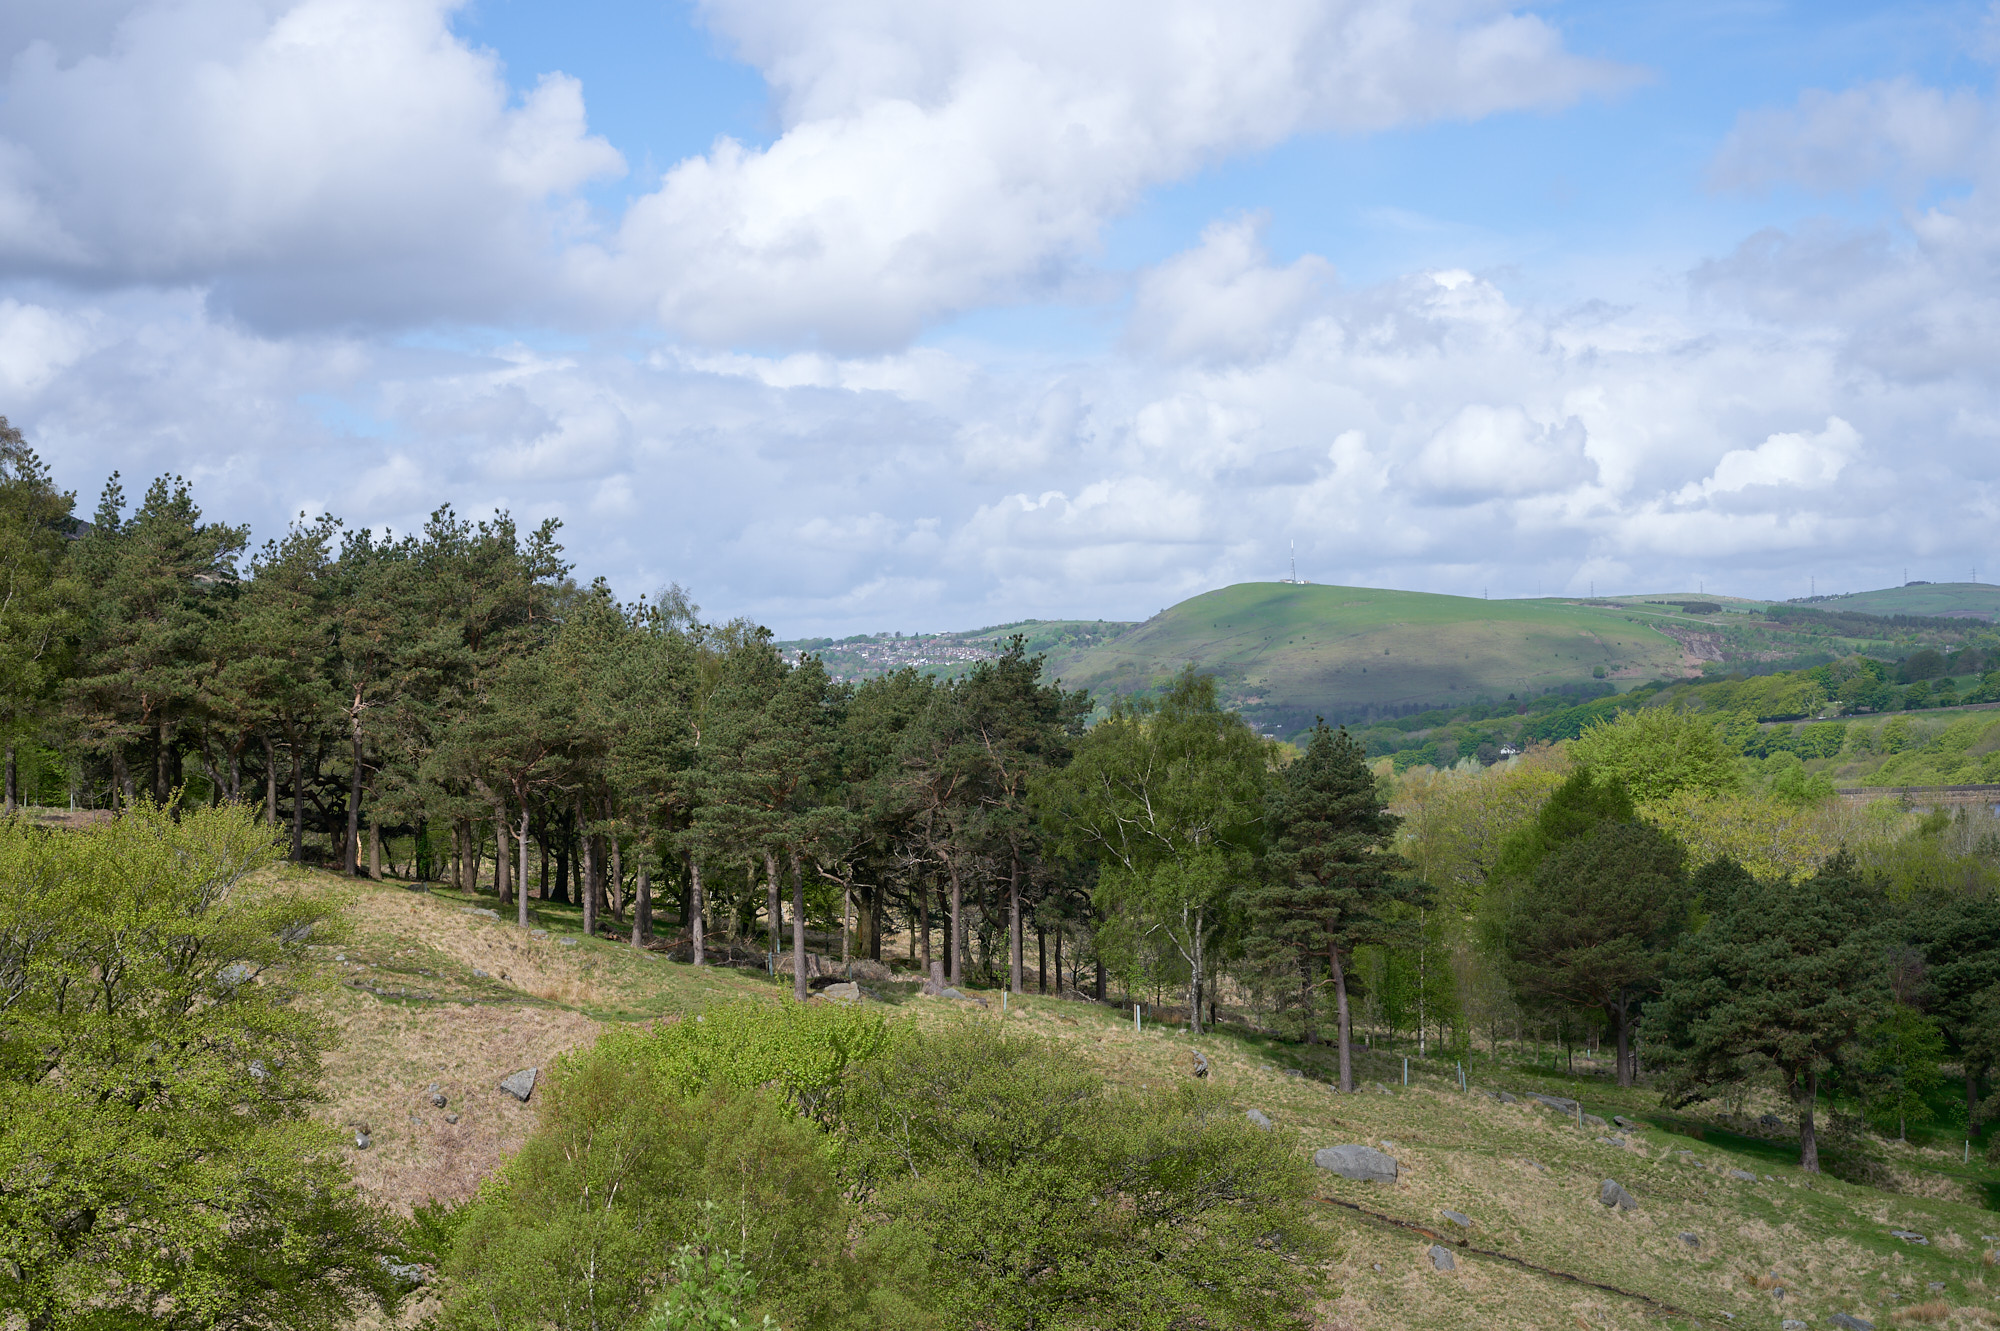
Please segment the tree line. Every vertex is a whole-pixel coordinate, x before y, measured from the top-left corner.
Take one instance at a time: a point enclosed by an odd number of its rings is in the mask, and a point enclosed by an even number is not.
[[[1086,731],[1092,700],[1049,679],[1019,639],[956,680],[905,670],[855,685],[836,683],[812,653],[781,654],[768,630],[741,619],[709,624],[679,586],[631,603],[572,577],[553,521],[524,532],[505,514],[473,522],[443,506],[409,536],[349,529],[332,516],[304,517],[254,550],[246,528],[206,518],[183,480],[160,478],[130,510],[115,475],[86,524],[15,431],[0,456],[7,649],[16,659],[5,697],[9,808],[22,798],[18,757],[33,755],[32,797],[118,812],[142,802],[249,805],[287,844],[289,856],[350,874],[381,873],[490,891],[525,927],[532,897],[580,906],[586,933],[613,929],[646,947],[663,919],[694,964],[735,959],[751,939],[806,992],[810,925],[853,957],[883,960],[884,934],[907,930],[909,960],[957,985],[975,972],[1022,992],[1032,937],[1034,984],[1105,995],[1114,974],[1129,993],[1176,993],[1194,1030],[1215,1020],[1221,970],[1261,984],[1340,987],[1351,946],[1389,928],[1368,921],[1415,889],[1386,845],[1395,832],[1358,746],[1320,726],[1302,763],[1219,705],[1213,683],[1189,672],[1156,699],[1122,700]]]

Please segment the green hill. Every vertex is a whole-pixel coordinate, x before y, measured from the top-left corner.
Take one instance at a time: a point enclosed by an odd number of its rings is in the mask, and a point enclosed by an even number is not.
[[[1814,597],[1796,604],[1829,611],[1848,611],[1881,616],[1916,616],[1994,620],[2000,617],[2000,585],[1968,582],[1915,583],[1899,587],[1843,595]]]
[[[1121,694],[1148,690],[1188,663],[1217,676],[1229,701],[1249,713],[1289,724],[1290,713],[1317,710],[1342,716],[1491,696],[1536,696],[1556,688],[1596,693],[1662,676],[1679,677],[1722,650],[1733,614],[1689,615],[1677,606],[1630,601],[1488,600],[1443,595],[1333,586],[1251,583],[1228,587],[1186,600],[1110,641],[1051,659],[1051,667],[1068,685]]]

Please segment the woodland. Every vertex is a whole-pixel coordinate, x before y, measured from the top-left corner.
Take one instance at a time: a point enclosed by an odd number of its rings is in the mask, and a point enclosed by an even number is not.
[[[393,537],[308,517],[254,550],[245,528],[206,519],[185,482],[156,480],[130,511],[115,476],[86,523],[18,433],[0,429],[0,679],[9,817],[0,830],[0,1082],[14,1127],[0,1148],[6,1301],[33,1325],[335,1325],[360,1301],[395,1302],[395,1264],[419,1258],[449,1284],[441,1325],[706,1327],[769,1306],[790,1326],[1288,1325],[1315,1298],[1322,1238],[1303,1218],[1309,1173],[1203,1086],[1119,1097],[1035,1045],[969,1028],[938,1034],[808,999],[836,978],[1097,1001],[1198,1037],[1221,1026],[1332,1052],[1331,1088],[1360,1090],[1362,1060],[1385,1051],[1596,1069],[1677,1109],[1772,1090],[1790,1105],[1799,1168],[1815,1174],[1858,1134],[1978,1133],[2000,1110],[2000,829],[1991,813],[1838,798],[1825,765],[1904,722],[1899,748],[1985,769],[1988,724],[1910,736],[1911,692],[1955,664],[1850,658],[1802,673],[1641,689],[1505,756],[1386,753],[1323,721],[1287,744],[1259,734],[1191,667],[1153,693],[1098,704],[1052,679],[1019,637],[949,680],[907,669],[849,684],[747,620],[710,624],[679,586],[631,602],[571,578],[557,530],[437,510],[421,532]],[[680,962],[786,979],[794,999],[608,1037],[560,1068],[531,1143],[473,1200],[395,1220],[361,1206],[308,1137],[326,1031],[286,995],[338,930],[310,889],[250,890],[278,863],[462,895],[527,928],[532,902],[576,907],[584,935]],[[627,1179],[619,1208],[556,1204]]]

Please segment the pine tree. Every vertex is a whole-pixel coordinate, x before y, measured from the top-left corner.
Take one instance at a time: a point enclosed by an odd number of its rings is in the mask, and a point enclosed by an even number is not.
[[[1252,930],[1270,945],[1325,956],[1335,995],[1340,1090],[1353,1091],[1349,976],[1354,947],[1398,937],[1399,925],[1389,917],[1396,904],[1418,904],[1428,891],[1409,874],[1409,864],[1390,849],[1401,820],[1383,805],[1363,749],[1343,728],[1336,732],[1319,720],[1302,755],[1285,768],[1273,784],[1264,806],[1268,849],[1263,879],[1245,893],[1244,907]]]
[[[5,742],[5,809],[12,814],[18,799],[15,752],[22,733],[48,714],[72,659],[75,636],[81,624],[81,593],[63,558],[75,497],[56,489],[45,466],[18,431],[0,417],[0,730]]]
[[[1759,881],[1729,861],[1706,869],[1699,876],[1715,914],[1699,932],[1684,935],[1669,959],[1660,999],[1646,1006],[1645,1044],[1650,1058],[1667,1072],[1666,1102],[1676,1107],[1706,1099],[1766,1068],[1773,1069],[1799,1111],[1802,1169],[1819,1171],[1814,1109],[1822,1077],[1853,1054],[1858,1035],[1889,1015],[1892,1001],[1881,958],[1893,935],[1878,893],[1863,878],[1854,859],[1843,851],[1809,879]]]
[[[1668,949],[1686,921],[1690,901],[1681,846],[1667,835],[1642,823],[1605,821],[1554,850],[1511,896],[1506,939],[1508,970],[1517,990],[1527,996],[1602,1010],[1616,1035],[1618,1085],[1632,1085],[1631,1028],[1637,1002],[1656,989]]]

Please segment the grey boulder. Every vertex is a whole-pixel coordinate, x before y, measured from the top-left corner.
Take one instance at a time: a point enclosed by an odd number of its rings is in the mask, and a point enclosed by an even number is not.
[[[382,1268],[391,1278],[404,1285],[412,1287],[419,1287],[427,1283],[430,1275],[429,1268],[416,1264],[399,1262],[386,1255],[377,1258]]]
[[[1924,1246],[1928,1246],[1928,1240],[1926,1236],[1918,1232],[1902,1230],[1890,1230],[1891,1236],[1899,1238],[1905,1242]]]
[[[1831,1325],[1844,1331],[1875,1331],[1874,1325],[1869,1321],[1844,1313],[1835,1313],[1828,1319]]]
[[[1726,1171],[1728,1177],[1742,1181],[1756,1182],[1758,1178],[1754,1173],[1736,1168],[1732,1168]]]
[[[1614,1180],[1606,1179],[1601,1183],[1598,1200],[1601,1205],[1623,1211],[1634,1211],[1639,1208],[1637,1201],[1630,1193]]]
[[[515,1097],[519,1102],[526,1103],[530,1100],[536,1081],[538,1072],[537,1067],[520,1070],[504,1079],[498,1084],[500,1089]]]
[[[1260,1110],[1253,1108],[1246,1112],[1246,1118],[1251,1125],[1261,1130],[1268,1131],[1272,1129],[1272,1120]]]
[[[853,981],[831,984],[820,991],[822,996],[829,1001],[850,1003],[859,1002],[861,998],[860,986]]]
[[[1703,1245],[1700,1237],[1690,1232],[1683,1232],[1677,1236],[1679,1242],[1690,1248],[1699,1248]]]
[[[1432,1245],[1428,1251],[1428,1256],[1435,1270],[1442,1272],[1454,1271],[1456,1267],[1455,1259],[1451,1251],[1440,1245]]]
[[[1393,1157],[1373,1148],[1356,1144],[1346,1144],[1319,1149],[1313,1157],[1316,1166],[1350,1180],[1395,1182],[1398,1176],[1398,1163]]]
[[[1468,1229],[1472,1227],[1472,1221],[1468,1216],[1458,1211],[1450,1209],[1441,1209],[1440,1213],[1445,1219],[1462,1228]]]
[[[1566,1114],[1574,1114],[1579,1107],[1575,1100],[1538,1093],[1530,1093],[1525,1098]]]
[[[434,1108],[444,1108],[447,1103],[447,1098],[436,1083],[431,1083],[427,1089],[427,1097]]]
[[[366,1150],[371,1146],[371,1135],[365,1131],[357,1131],[354,1136],[355,1149]]]

